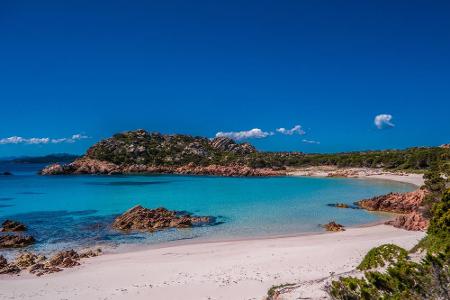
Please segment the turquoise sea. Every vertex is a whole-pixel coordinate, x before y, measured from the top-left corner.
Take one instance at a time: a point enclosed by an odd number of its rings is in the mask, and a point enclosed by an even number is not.
[[[327,206],[328,203],[344,202],[350,204],[360,199],[395,191],[403,192],[413,190],[412,185],[387,181],[331,178],[280,177],[266,178],[235,178],[167,175],[153,176],[42,176],[35,174],[43,165],[9,165],[2,164],[0,171],[9,170],[13,172],[14,176],[0,176],[0,221],[10,218],[23,222],[30,228],[29,233],[33,235],[38,241],[33,250],[48,252],[63,248],[91,246],[101,244],[145,243],[152,244],[185,239],[211,239],[216,240],[317,232],[324,231],[319,225],[333,220],[346,226],[353,226],[383,220],[389,216],[356,209],[339,209]],[[186,211],[199,215],[209,215],[217,217],[217,225],[178,230],[174,229],[153,233],[141,233],[123,234],[110,229],[109,225],[114,217],[137,204],[150,208],[163,206],[169,209]]]

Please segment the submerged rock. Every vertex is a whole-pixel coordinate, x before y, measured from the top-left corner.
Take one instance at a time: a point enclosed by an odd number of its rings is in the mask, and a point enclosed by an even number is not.
[[[330,203],[326,205],[329,206],[339,208],[347,208],[358,209],[359,207],[353,205],[349,205],[345,203]]]
[[[31,236],[17,235],[3,235],[1,236],[0,237],[0,248],[19,248],[28,246],[34,243],[35,239]]]
[[[333,221],[330,222],[322,226],[328,231],[335,232],[345,231],[344,226]]]
[[[6,220],[2,223],[2,227],[0,229],[1,232],[13,232],[26,231],[27,229],[25,225],[17,221],[11,220]]]
[[[7,171],[3,172],[0,172],[0,175],[5,176],[12,176],[13,174],[11,172]]]
[[[127,231],[131,230],[152,231],[168,228],[184,228],[191,227],[195,224],[203,224],[212,222],[214,218],[205,216],[201,217],[186,215],[180,215],[175,211],[170,211],[165,208],[149,209],[139,205],[132,208],[114,220],[112,227],[118,230]]]

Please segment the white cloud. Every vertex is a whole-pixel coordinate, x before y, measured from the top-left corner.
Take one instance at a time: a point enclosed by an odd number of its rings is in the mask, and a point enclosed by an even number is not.
[[[382,129],[388,127],[392,127],[396,126],[390,121],[393,119],[393,116],[389,114],[380,114],[375,117],[374,122],[375,126],[379,129]]]
[[[304,139],[303,138],[302,142],[310,144],[320,144],[320,142],[318,141]]]
[[[74,135],[73,135],[69,138],[52,138],[46,137],[40,138],[34,137],[30,138],[26,138],[18,136],[14,136],[6,138],[1,138],[0,141],[0,145],[3,144],[46,144],[53,143],[51,144],[69,143],[73,143],[80,140],[89,138],[88,136],[80,134],[76,134]]]
[[[296,125],[291,129],[281,128],[277,128],[276,131],[282,134],[287,135],[291,135],[295,134],[304,135],[305,133],[305,132],[300,125]]]
[[[220,132],[216,133],[216,137],[228,137],[237,140],[247,139],[256,138],[264,138],[268,136],[270,136],[274,134],[273,132],[265,132],[258,128],[255,128],[247,131],[229,132]]]
[[[75,141],[76,140],[80,140],[89,138],[88,136],[80,134],[74,134],[71,139]]]

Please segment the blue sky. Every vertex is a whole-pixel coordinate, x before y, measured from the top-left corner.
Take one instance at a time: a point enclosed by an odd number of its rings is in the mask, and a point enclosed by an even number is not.
[[[310,152],[328,152],[369,149],[401,148],[420,145],[437,145],[450,142],[450,1],[106,1],[1,1],[0,6],[0,156],[37,155],[55,152],[82,153],[93,143],[116,132],[139,128],[166,133],[181,133],[213,137],[219,132],[225,133],[260,129],[264,137],[248,139],[259,148],[266,150],[292,150]],[[386,119],[382,129],[377,128],[373,119],[380,114],[392,115],[390,121]],[[302,129],[285,134],[296,125]],[[278,128],[286,128],[284,135]]]

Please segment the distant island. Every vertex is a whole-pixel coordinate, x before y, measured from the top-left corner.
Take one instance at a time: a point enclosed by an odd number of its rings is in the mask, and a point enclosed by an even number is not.
[[[424,172],[440,162],[450,157],[450,149],[446,147],[418,147],[401,150],[393,150],[352,152],[329,154],[309,154],[298,152],[265,152],[259,151],[249,143],[238,143],[228,137],[217,137],[213,139],[178,134],[168,135],[153,133],[141,129],[116,134],[112,137],[98,142],[87,150],[86,154],[80,157],[72,156],[67,158],[66,162],[55,157],[43,157],[39,161],[59,162],[48,166],[41,171],[41,175],[76,174],[106,174],[155,173],[236,176],[269,176],[286,175],[290,168],[318,166],[328,166],[362,168],[379,168],[393,171]]]
[[[72,162],[81,156],[78,155],[65,153],[57,153],[55,154],[51,154],[43,156],[26,156],[0,159],[0,162],[5,162],[29,164],[34,164],[57,163],[68,163]]]

